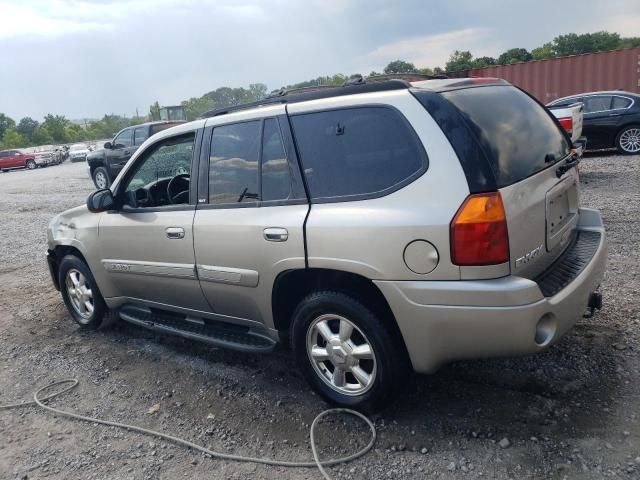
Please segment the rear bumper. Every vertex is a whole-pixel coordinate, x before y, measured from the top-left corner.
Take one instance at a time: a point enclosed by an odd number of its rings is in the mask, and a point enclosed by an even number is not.
[[[599,211],[581,208],[578,232],[589,232],[590,238],[597,237],[596,242],[579,270],[551,296],[545,297],[540,285],[533,280],[512,276],[489,280],[451,281],[379,281],[375,282],[386,298],[395,316],[415,370],[424,373],[432,372],[446,362],[461,359],[524,354],[537,352],[554,343],[566,333],[584,313],[591,295],[599,286],[605,272],[607,251],[606,235]]]

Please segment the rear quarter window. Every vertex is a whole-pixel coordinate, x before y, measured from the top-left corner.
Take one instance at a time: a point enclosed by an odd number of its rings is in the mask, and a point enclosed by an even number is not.
[[[294,115],[291,120],[311,198],[317,201],[355,200],[375,196],[381,196],[391,192],[415,179],[426,170],[428,162],[426,153],[418,137],[402,114],[393,108],[378,106],[347,108]]]
[[[444,92],[442,95],[456,106],[472,132],[481,145],[495,176],[498,188],[518,182],[552,165],[569,154],[570,146],[565,136],[547,110],[522,91],[512,86],[486,86]]]

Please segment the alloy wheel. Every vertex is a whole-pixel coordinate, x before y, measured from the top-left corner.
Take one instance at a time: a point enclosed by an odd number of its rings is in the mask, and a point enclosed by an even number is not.
[[[342,394],[352,396],[362,395],[373,386],[376,376],[376,359],[372,346],[364,334],[356,325],[346,318],[335,314],[325,314],[318,317],[311,322],[307,331],[307,353],[315,371],[325,384],[334,390]]]
[[[92,291],[86,277],[78,270],[74,269],[70,269],[66,275],[65,284],[70,302],[76,312],[81,318],[81,323],[85,324],[89,322],[94,312],[94,300]]]
[[[640,152],[640,128],[630,128],[622,132],[620,136],[619,142],[621,149],[628,153],[636,153]]]

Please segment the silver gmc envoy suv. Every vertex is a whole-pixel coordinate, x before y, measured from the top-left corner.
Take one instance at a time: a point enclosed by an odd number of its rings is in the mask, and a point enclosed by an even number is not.
[[[120,319],[149,329],[247,352],[269,352],[280,343],[289,344],[302,373],[319,393],[333,403],[365,409],[376,409],[398,392],[412,371],[428,373],[455,359],[535,353],[556,342],[582,316],[602,306],[598,290],[606,265],[606,236],[599,211],[579,207],[578,157],[566,134],[551,113],[528,94],[500,79],[387,80],[353,82],[341,87],[282,92],[257,103],[210,112],[203,119],[164,130],[144,142],[109,188],[92,192],[86,205],[66,211],[50,221],[48,261],[54,284],[59,289],[73,319],[83,328],[96,329]]]

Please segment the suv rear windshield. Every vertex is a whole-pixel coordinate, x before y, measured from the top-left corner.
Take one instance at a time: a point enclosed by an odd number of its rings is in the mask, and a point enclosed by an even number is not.
[[[569,154],[570,146],[564,135],[547,111],[525,93],[511,86],[485,86],[449,91],[441,94],[457,107],[465,118],[470,128],[482,146],[495,176],[497,185],[500,188],[522,180],[548,167]]]

